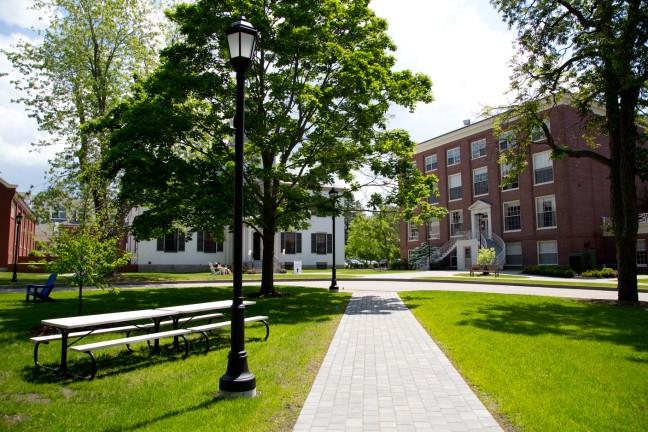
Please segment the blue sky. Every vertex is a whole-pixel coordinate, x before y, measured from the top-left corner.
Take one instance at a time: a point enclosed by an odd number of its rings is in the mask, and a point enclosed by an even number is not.
[[[460,127],[463,119],[476,119],[484,106],[504,103],[510,71],[508,63],[512,55],[514,34],[508,30],[487,0],[372,0],[371,5],[378,15],[388,19],[390,34],[397,46],[397,68],[408,69],[428,74],[433,81],[434,103],[419,106],[413,114],[401,109],[391,109],[390,127],[407,129],[415,141],[422,141]],[[0,73],[10,73],[9,77],[0,77],[0,168],[0,176],[10,183],[17,184],[20,191],[27,191],[32,184],[37,191],[45,188],[44,174],[56,149],[49,149],[40,153],[32,151],[30,144],[42,137],[34,120],[27,117],[23,107],[10,101],[18,95],[9,83],[12,72],[6,57],[0,53]],[[36,40],[37,36],[30,28],[44,25],[29,8],[30,0],[0,0],[0,49],[7,49],[21,38]]]

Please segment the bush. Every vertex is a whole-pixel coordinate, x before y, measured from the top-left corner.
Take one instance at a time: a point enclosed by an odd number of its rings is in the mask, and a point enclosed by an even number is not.
[[[392,270],[407,270],[411,269],[411,268],[407,260],[395,260],[389,264],[389,269]]]
[[[494,248],[480,248],[478,252],[478,258],[477,260],[479,265],[490,265],[495,263],[496,257],[496,252]]]
[[[568,266],[552,265],[537,265],[524,268],[523,273],[526,274],[557,277],[571,278],[575,276],[574,270]]]
[[[617,277],[617,272],[613,269],[605,267],[599,270],[593,269],[595,270],[589,270],[582,273],[582,277],[597,278],[613,278]]]
[[[45,253],[39,250],[33,250],[27,255],[30,257],[41,258],[45,257]]]
[[[256,269],[254,268],[250,268],[246,270],[243,272],[246,274],[256,274],[258,273]]]

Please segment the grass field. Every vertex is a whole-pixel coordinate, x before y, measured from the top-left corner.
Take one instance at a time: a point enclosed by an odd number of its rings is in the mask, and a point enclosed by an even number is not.
[[[427,292],[407,292],[400,295],[419,320],[475,389],[491,411],[503,416],[518,429],[526,432],[545,431],[648,431],[648,311],[638,307],[621,307],[613,305],[543,297],[467,293]]]
[[[56,303],[25,303],[19,294],[0,295],[0,341],[3,347],[3,365],[0,374],[0,430],[25,431],[121,431],[143,430],[186,431],[281,431],[290,430],[308,393],[349,297],[345,294],[330,295],[324,290],[281,287],[289,296],[257,300],[257,304],[248,308],[248,315],[261,314],[270,316],[271,333],[268,341],[263,341],[265,330],[262,325],[246,326],[246,347],[251,371],[257,375],[258,398],[227,401],[215,398],[219,378],[225,371],[229,346],[229,331],[225,330],[219,338],[214,336],[211,351],[204,355],[201,346],[194,346],[187,360],[163,351],[161,355],[151,357],[145,344],[138,345],[134,354],[128,355],[123,347],[100,351],[98,356],[99,372],[94,382],[65,379],[35,369],[32,362],[32,345],[27,338],[38,333],[41,319],[72,316],[76,313],[76,292],[55,292]],[[117,294],[104,291],[89,291],[84,304],[84,314],[90,314],[210,301],[231,298],[231,287],[212,288],[124,290]],[[58,357],[58,344],[41,348],[43,362],[54,364]],[[88,366],[87,356],[72,353],[70,367],[79,372]],[[257,291],[259,287],[249,287],[249,291]]]

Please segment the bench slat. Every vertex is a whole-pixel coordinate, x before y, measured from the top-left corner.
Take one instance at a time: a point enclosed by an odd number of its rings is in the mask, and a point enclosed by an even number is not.
[[[71,350],[82,352],[90,351],[98,349],[144,341],[179,336],[191,333],[191,331],[187,329],[179,329],[163,332],[146,334],[130,337],[92,343],[70,347]]]
[[[222,322],[207,324],[199,326],[190,327],[187,329],[193,332],[202,332],[220,328],[230,326],[232,321],[225,321]],[[251,322],[268,320],[268,316],[255,316],[253,317],[249,317],[244,320],[246,323]]]

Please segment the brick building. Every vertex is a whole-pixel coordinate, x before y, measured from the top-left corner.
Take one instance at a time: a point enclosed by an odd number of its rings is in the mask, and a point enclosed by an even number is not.
[[[493,118],[488,118],[418,144],[414,158],[419,169],[424,173],[437,175],[439,191],[438,204],[448,209],[448,214],[444,219],[417,226],[411,223],[401,223],[401,256],[405,259],[420,258],[422,250],[427,256],[423,267],[429,262],[444,267],[463,269],[476,262],[479,246],[495,247],[499,266],[523,266],[539,264],[570,264],[570,256],[589,249],[595,255],[598,263],[614,264],[615,248],[612,235],[605,231],[605,222],[610,214],[610,187],[607,167],[589,158],[567,158],[552,161],[550,148],[544,142],[544,135],[540,130],[534,136],[526,170],[519,175],[517,183],[501,188],[502,168],[498,162],[499,152],[516,142],[513,134],[496,139],[493,134]],[[567,105],[559,105],[545,111],[544,116],[556,142],[583,149],[586,145],[581,136],[582,125],[577,112]],[[646,244],[648,237],[648,214],[642,212],[640,219],[637,261],[640,266],[646,267]],[[647,184],[639,184],[640,208],[646,213]],[[597,141],[601,154],[610,155],[606,136],[598,136]]]
[[[34,214],[17,191],[17,186],[9,184],[0,178],[0,269],[10,269],[14,261],[14,253],[16,238],[16,217],[19,213],[23,216],[21,224],[20,235],[18,246],[18,256],[26,256],[34,247],[34,239],[36,223]]]

